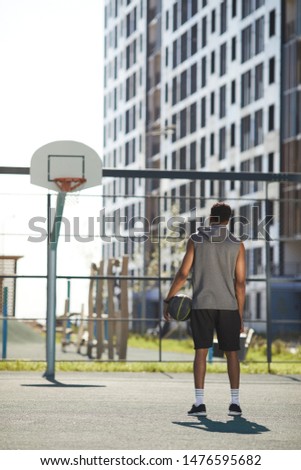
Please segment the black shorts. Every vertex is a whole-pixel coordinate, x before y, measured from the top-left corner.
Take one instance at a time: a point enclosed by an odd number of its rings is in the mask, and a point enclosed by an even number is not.
[[[240,350],[240,336],[241,320],[238,310],[225,310],[203,309],[192,309],[190,320],[193,340],[195,349],[206,349],[211,347],[213,343],[214,330],[216,330],[219,348],[224,351],[236,351]]]

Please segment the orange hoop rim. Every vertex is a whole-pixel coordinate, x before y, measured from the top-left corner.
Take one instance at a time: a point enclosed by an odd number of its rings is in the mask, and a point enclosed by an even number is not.
[[[79,187],[84,183],[86,182],[86,178],[80,177],[61,177],[57,178],[54,178],[53,180],[61,191],[64,192],[71,192],[78,188]]]

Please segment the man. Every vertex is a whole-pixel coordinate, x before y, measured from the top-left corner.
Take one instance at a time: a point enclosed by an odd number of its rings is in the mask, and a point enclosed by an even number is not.
[[[191,270],[193,291],[191,319],[191,327],[195,350],[194,369],[195,396],[196,400],[188,414],[192,416],[206,416],[206,407],[204,403],[204,388],[206,369],[206,361],[208,350],[213,344],[214,329],[216,331],[219,348],[224,351],[227,359],[227,368],[231,390],[231,397],[228,415],[237,416],[242,414],[239,397],[240,366],[237,352],[240,348],[240,334],[243,330],[243,312],[245,300],[246,267],[244,245],[229,232],[227,226],[232,212],[230,206],[224,203],[217,203],[212,206],[210,216],[210,227],[200,227],[197,233],[193,234],[188,241],[186,253],[165,300],[164,319],[169,322],[171,318],[168,312],[168,302],[171,297],[175,296],[183,286]]]

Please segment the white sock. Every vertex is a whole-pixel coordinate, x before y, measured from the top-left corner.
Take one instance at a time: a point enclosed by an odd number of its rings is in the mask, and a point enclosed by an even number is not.
[[[230,390],[231,394],[231,404],[235,404],[240,405],[239,398],[239,389],[232,389]]]
[[[195,406],[199,406],[199,405],[203,404],[204,396],[204,389],[195,389],[195,397],[196,401],[195,402]]]

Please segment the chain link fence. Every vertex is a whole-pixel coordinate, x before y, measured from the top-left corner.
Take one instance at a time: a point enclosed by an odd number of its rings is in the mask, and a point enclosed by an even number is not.
[[[297,185],[285,182],[196,180],[188,181],[169,180],[161,185],[159,194],[157,181],[147,197],[140,193],[135,178],[127,178],[122,186],[116,179],[105,179],[102,194],[68,194],[61,224],[61,232],[58,246],[57,281],[56,358],[61,361],[131,361],[138,362],[191,361],[194,355],[189,322],[173,322],[166,324],[162,318],[163,300],[183,257],[188,237],[201,225],[207,225],[211,205],[223,199],[232,206],[233,214],[230,223],[231,231],[244,242],[246,248],[247,268],[247,292],[245,310],[245,333],[241,335],[240,359],[249,362],[300,362],[301,312],[301,207],[300,190]],[[1,295],[0,340],[3,360],[46,361],[45,349],[48,233],[55,222],[56,194],[33,193],[29,183],[20,194],[11,193],[1,194],[0,199],[3,215],[0,225],[0,265]],[[207,360],[224,362],[223,354],[215,342]],[[189,279],[184,291],[191,294],[191,284]]]

